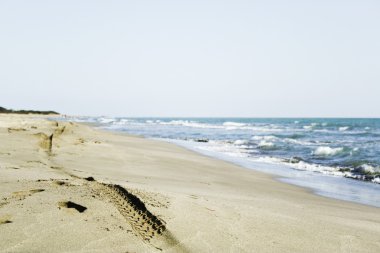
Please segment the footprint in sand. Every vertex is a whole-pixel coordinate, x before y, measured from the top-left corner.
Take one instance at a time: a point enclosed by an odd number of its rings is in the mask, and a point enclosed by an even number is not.
[[[81,138],[77,139],[77,141],[73,144],[75,145],[84,144],[85,142],[86,141],[82,138]]]
[[[61,186],[63,185],[67,185],[67,183],[59,180],[55,181],[54,180],[54,184]]]
[[[63,201],[58,203],[59,208],[71,208],[76,210],[80,213],[82,213],[88,208],[86,207],[81,205],[73,202],[71,201]]]
[[[45,191],[44,189],[31,189],[33,190],[25,191],[13,192],[12,194],[12,198],[14,198],[18,200],[23,200],[27,197],[33,195],[33,194]]]
[[[9,133],[23,131],[27,131],[27,129],[23,128],[13,128],[11,127],[7,129]]]
[[[196,195],[189,195],[189,198],[196,199],[200,198]]]

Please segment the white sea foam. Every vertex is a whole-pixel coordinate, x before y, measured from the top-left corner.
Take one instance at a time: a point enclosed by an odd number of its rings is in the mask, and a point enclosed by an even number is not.
[[[252,161],[261,162],[275,164],[283,164],[284,162],[284,160],[280,158],[268,156],[262,156],[260,157],[253,157],[249,159]]]
[[[195,121],[181,120],[171,120],[173,121],[165,122],[161,121],[156,123],[163,125],[168,125],[181,126],[197,128],[208,128],[213,129],[224,128],[221,126],[209,124],[201,123]]]
[[[249,130],[255,132],[280,132],[284,131],[284,129],[274,125],[265,126],[244,124],[245,123],[228,122],[224,122],[226,123],[223,123],[222,127],[227,130]]]
[[[337,168],[326,166],[319,165],[317,164],[313,164],[307,163],[303,161],[299,161],[301,162],[289,164],[291,167],[300,170],[304,170],[309,171],[318,172],[326,174],[331,174],[333,171],[335,175],[337,172],[340,176],[341,172],[337,170]]]
[[[332,148],[327,146],[320,146],[322,147],[318,147],[313,153],[314,155],[321,156],[333,156],[342,152],[343,152],[343,148],[341,147],[336,148]]]
[[[315,145],[314,143],[300,140],[296,139],[286,138],[284,140],[285,142],[295,144],[307,146]]]
[[[334,175],[339,176],[343,176],[347,173],[351,174],[350,172],[343,172],[339,171],[339,168],[332,167],[315,164],[307,163],[303,161],[299,161],[298,163],[290,163],[284,160],[284,159],[273,157],[267,156],[263,156],[265,157],[258,157],[250,158],[250,160],[260,162],[262,162],[274,164],[285,165],[289,167],[297,170],[306,171],[316,172],[324,174]]]
[[[231,122],[225,122],[224,121],[223,126],[227,126],[238,127],[246,126],[247,125],[243,123]]]
[[[237,130],[242,129],[240,127],[228,126],[226,127],[225,128],[225,129],[230,131],[233,130]]]
[[[228,143],[216,141],[211,141],[206,145],[201,145],[197,147],[198,149],[207,151],[218,152],[225,154],[229,156],[236,157],[245,158],[249,156],[248,152],[249,151],[245,149],[235,145]]]
[[[97,120],[101,123],[102,123],[106,124],[111,123],[115,121],[115,119],[111,118],[100,118]]]
[[[255,126],[243,123],[233,122],[225,122],[222,124],[211,124],[188,120],[173,120],[169,121],[155,120],[145,120],[144,122],[140,122],[135,120],[123,119],[117,121],[109,119],[108,120],[100,118],[97,122],[105,123],[109,123],[121,125],[125,124],[130,124],[141,125],[155,125],[153,124],[172,126],[179,126],[195,128],[210,129],[238,130],[244,130],[256,132],[280,132],[285,130],[274,125],[270,126]]]
[[[116,120],[108,122],[108,124],[112,124],[106,128],[110,128],[108,129],[116,128],[121,128],[127,125],[131,125],[133,121],[133,124],[137,124],[132,120],[128,119],[118,119],[120,120]]]
[[[314,132],[326,133],[333,132],[333,131],[326,129],[317,129],[313,131],[316,131]]]
[[[347,126],[343,127],[339,127],[339,131],[345,131],[349,129],[349,127]]]
[[[274,164],[285,165],[294,169],[306,171],[319,172],[319,173],[335,175],[343,176],[345,174],[339,171],[339,168],[324,166],[315,164],[311,164],[301,161],[297,163],[290,163],[285,160],[281,158],[268,156],[258,156],[256,157],[249,155],[249,151],[247,150],[245,145],[241,146],[237,146],[222,142],[218,141],[212,141],[207,145],[203,145],[198,147],[198,149],[204,150],[208,151],[219,152],[232,157],[248,158],[252,161],[268,163]],[[273,147],[274,143],[263,141],[260,143],[262,147]]]
[[[252,126],[250,127],[246,127],[246,129],[252,130],[254,132],[260,132],[269,133],[278,132],[282,132],[286,129],[281,128],[277,128],[263,127],[256,126]]]
[[[238,140],[234,141],[234,144],[237,145],[243,145],[248,144],[248,141],[246,140]]]
[[[375,167],[368,164],[364,164],[360,166],[360,170],[365,173],[380,173],[380,167]]]
[[[266,149],[264,148],[273,148],[275,146],[273,142],[269,142],[265,140],[262,140],[258,145],[258,147]]]
[[[277,137],[272,135],[259,135],[257,136],[258,135],[254,136],[250,139],[255,140],[273,140],[277,139]]]
[[[310,125],[306,125],[302,127],[306,130],[312,130],[316,128],[319,124],[320,123],[311,123]]]

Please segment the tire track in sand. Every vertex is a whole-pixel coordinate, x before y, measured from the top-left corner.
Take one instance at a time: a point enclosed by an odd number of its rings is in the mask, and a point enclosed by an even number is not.
[[[120,185],[99,183],[95,181],[94,186],[99,193],[106,196],[106,198],[110,200],[120,213],[131,226],[135,233],[142,238],[144,242],[160,250],[175,247],[177,252],[188,252],[180,244],[178,241],[166,227],[165,222],[149,211],[142,200]]]

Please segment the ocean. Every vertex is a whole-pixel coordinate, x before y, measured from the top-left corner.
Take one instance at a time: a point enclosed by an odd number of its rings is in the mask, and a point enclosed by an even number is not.
[[[104,117],[76,117],[67,119],[75,121],[96,123],[101,128],[172,142],[202,154],[235,163],[244,167],[272,174],[281,181],[309,188],[317,194],[329,197],[380,207],[380,119],[306,118],[144,118]]]

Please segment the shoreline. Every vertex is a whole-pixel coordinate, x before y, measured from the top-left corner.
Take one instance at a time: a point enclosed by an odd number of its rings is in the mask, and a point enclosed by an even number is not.
[[[257,129],[258,133],[253,133],[253,138],[244,130],[256,128],[256,122],[254,118],[246,121],[233,121],[233,119],[219,118],[215,121],[192,119],[181,120],[177,118],[146,118],[142,120],[134,118],[114,118],[104,117],[77,118],[81,123],[83,119],[93,122],[102,128],[111,131],[127,132],[133,135],[137,134],[148,138],[166,141],[209,156],[231,162],[240,166],[284,178],[283,182],[304,187],[311,188],[316,194],[342,200],[380,207],[379,187],[370,183],[378,184],[380,179],[377,166],[364,159],[367,155],[361,154],[363,143],[357,145],[348,145],[342,141],[337,144],[332,141],[321,144],[313,135],[314,131],[300,134],[305,128],[318,126],[324,129],[314,130],[318,132],[323,130],[339,135],[343,134],[342,138],[351,138],[350,134],[362,134],[361,130],[366,131],[371,127],[365,127],[357,122],[330,122],[326,119],[320,122],[311,122],[303,120],[287,122],[278,122],[271,129],[281,129],[289,134],[280,135],[271,132],[263,135],[260,130],[269,130],[265,127]],[[261,145],[273,146],[275,151],[262,151]],[[321,149],[328,153],[314,156],[313,153]],[[289,153],[286,155],[276,155],[277,150]],[[269,139],[268,143],[262,143],[261,139]],[[286,151],[282,150],[288,145],[292,146]],[[307,140],[296,141],[301,136]],[[308,159],[318,159],[319,156],[321,161],[312,161]],[[217,129],[216,132],[202,129],[209,129]],[[370,153],[375,149],[369,149],[366,153]],[[348,136],[345,130],[350,129]],[[310,153],[313,157],[306,158]],[[365,125],[373,123],[367,121]],[[333,164],[333,160],[340,160]],[[329,154],[330,151],[338,154]],[[297,152],[293,153],[288,150]]]
[[[184,141],[180,141],[168,139],[151,138],[154,140],[163,141],[174,144],[201,155],[214,159],[221,160],[246,169],[271,176],[275,181],[299,187],[315,195],[332,199],[374,207],[380,208],[380,198],[378,202],[374,202],[367,199],[355,199],[354,196],[350,198],[345,195],[337,195],[334,190],[328,191],[324,190],[322,187],[314,186],[307,182],[304,182],[303,179],[307,179],[315,182],[316,179],[326,183],[326,179],[332,182],[328,185],[331,187],[335,186],[336,188],[341,187],[350,187],[358,185],[359,190],[363,191],[369,191],[373,188],[377,187],[377,183],[369,182],[353,178],[336,176],[316,172],[312,172],[313,174],[310,178],[306,177],[297,178],[290,176],[299,172],[303,173],[307,171],[300,171],[293,168],[278,164],[259,162],[247,162],[238,157],[230,157],[227,155],[210,151],[204,151],[197,149],[194,145],[189,145]],[[268,167],[269,169],[265,170],[261,168]],[[366,193],[366,197],[370,195],[370,193]],[[349,188],[344,190],[349,192]],[[326,188],[327,185],[323,186]]]
[[[260,168],[259,162],[255,162],[256,164],[254,167],[248,163],[243,163],[238,159],[222,154],[217,154],[217,152],[208,151],[206,152],[198,149],[193,145],[188,145],[188,142],[184,140],[169,139],[161,138],[147,137],[143,135],[131,134],[127,132],[118,130],[103,128],[101,124],[90,122],[80,122],[77,124],[83,124],[97,129],[97,130],[133,137],[143,138],[149,140],[168,143],[183,148],[187,151],[192,152],[197,155],[203,156],[212,159],[220,160],[241,168],[258,173],[262,173],[269,176],[277,182],[298,187],[314,195],[339,201],[343,201],[355,204],[363,205],[371,207],[380,208],[380,203],[374,203],[368,200],[352,199],[329,192],[325,192],[321,189],[317,187],[312,187],[311,185],[305,184],[300,180],[296,180],[290,176],[286,176],[286,172],[282,174],[271,171],[265,171]],[[336,177],[331,175],[319,174],[312,172],[318,177],[325,177],[328,179],[333,180],[337,179],[337,181],[344,180],[348,182],[352,181],[353,184],[361,184],[361,187],[371,187],[373,184],[378,184],[348,177]],[[274,166],[280,168],[280,164],[266,164],[262,162],[260,166]],[[295,173],[299,171],[287,166],[285,169]]]
[[[176,252],[333,252],[375,252],[380,250],[380,244],[376,241],[380,236],[378,208],[316,195],[307,189],[278,181],[270,175],[202,155],[173,144],[94,128],[84,124],[48,121],[43,117],[32,117],[16,115],[5,116],[0,115],[0,133],[2,140],[0,144],[0,234],[3,239],[0,243],[0,250],[6,252],[34,252],[38,251],[61,252],[115,252],[126,251],[149,252]],[[146,241],[146,235],[136,224],[136,220],[119,210],[126,209],[143,213],[133,196],[140,200],[150,214],[146,213],[145,217],[155,217],[152,227],[143,229],[154,234],[150,241]],[[82,213],[69,207],[71,202],[87,208]],[[160,224],[165,224],[165,234],[158,234]],[[118,191],[116,185],[120,185],[126,192]]]
[[[205,158],[214,160],[224,162],[232,166],[234,166],[238,169],[250,172],[258,173],[268,177],[274,181],[278,183],[296,187],[301,191],[320,197],[333,200],[346,202],[354,204],[367,206],[370,207],[379,208],[379,207],[367,204],[336,198],[321,195],[317,193],[311,187],[296,185],[298,184],[286,182],[282,180],[287,178],[268,172],[264,172],[257,169],[246,167],[237,163],[210,155],[204,153],[198,152],[194,149],[192,149],[184,145],[182,145],[172,141],[171,139],[150,138],[142,135],[136,135],[125,132],[114,130],[110,130],[99,127],[99,125],[95,123],[80,122],[76,124],[82,124],[90,127],[94,127],[98,131],[102,131],[107,132],[118,135],[135,138],[139,138],[154,141],[167,143],[175,146],[193,154],[197,156],[201,156]]]

